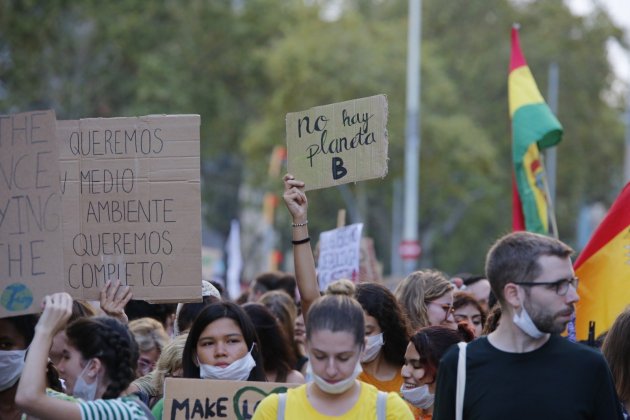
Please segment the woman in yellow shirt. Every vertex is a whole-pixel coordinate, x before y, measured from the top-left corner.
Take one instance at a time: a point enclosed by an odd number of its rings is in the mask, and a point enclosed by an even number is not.
[[[360,361],[365,345],[365,327],[363,309],[352,297],[333,295],[323,297],[315,301],[309,310],[306,326],[306,345],[309,356],[311,375],[314,381],[290,390],[285,394],[274,394],[267,397],[258,405],[253,420],[272,420],[284,418],[330,419],[328,418],[377,420],[388,419],[414,419],[407,405],[398,394],[379,392],[374,386],[356,380],[361,371]]]

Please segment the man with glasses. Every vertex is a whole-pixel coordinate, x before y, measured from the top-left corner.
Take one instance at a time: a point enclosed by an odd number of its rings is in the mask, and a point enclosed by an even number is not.
[[[463,400],[463,419],[623,419],[610,372],[604,359],[598,352],[584,345],[572,343],[560,336],[574,313],[574,305],[579,299],[577,291],[578,281],[574,274],[570,257],[573,252],[567,245],[553,238],[528,232],[515,232],[500,238],[489,251],[486,260],[486,275],[501,306],[502,314],[498,327],[494,332],[471,343],[466,347],[465,372],[465,390]],[[433,420],[455,419],[459,348],[455,346],[444,356],[439,367]]]

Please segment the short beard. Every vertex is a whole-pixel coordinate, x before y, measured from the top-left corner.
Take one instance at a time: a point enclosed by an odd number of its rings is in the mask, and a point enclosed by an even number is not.
[[[563,332],[566,328],[567,323],[558,324],[555,315],[549,314],[542,315],[538,313],[533,312],[532,307],[526,309],[530,316],[534,324],[538,329],[540,331],[544,333],[555,334],[559,334]],[[527,301],[523,306],[529,306]]]

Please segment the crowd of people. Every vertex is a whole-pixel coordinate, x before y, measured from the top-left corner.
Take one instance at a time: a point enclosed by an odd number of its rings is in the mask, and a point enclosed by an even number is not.
[[[274,272],[260,274],[245,294],[233,302],[224,296],[221,284],[202,281],[202,302],[171,305],[133,301],[130,289],[116,281],[105,284],[98,304],[73,300],[66,292],[46,296],[41,313],[0,319],[0,419],[162,419],[164,408],[164,383],[170,377],[293,384],[285,393],[269,394],[256,408],[253,419],[515,419],[624,419],[630,406],[630,307],[617,318],[599,350],[561,336],[574,313],[578,283],[571,264],[572,249],[557,239],[526,232],[511,233],[499,238],[486,255],[486,274],[448,276],[436,269],[423,269],[409,274],[393,291],[380,284],[338,280],[320,292],[308,228],[308,203],[303,183],[287,173],[284,178],[284,201],[291,216],[295,274]]]

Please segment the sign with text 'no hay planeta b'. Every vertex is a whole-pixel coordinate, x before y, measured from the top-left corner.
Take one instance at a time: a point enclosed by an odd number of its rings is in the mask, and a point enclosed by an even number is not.
[[[62,236],[61,201],[59,189],[58,153],[55,134],[55,111],[36,111],[11,115],[0,115],[0,318],[40,312],[42,299],[46,295],[63,290],[62,274],[63,258],[61,247]]]
[[[305,190],[310,190],[375,178],[383,178],[387,173],[388,138],[387,131],[388,107],[386,95],[377,95],[370,97],[316,107],[308,110],[287,114],[286,119],[288,161],[288,171],[298,179],[305,182]]]
[[[120,279],[122,284],[131,286],[134,298],[155,301],[184,301],[199,300],[201,295],[200,180],[200,117],[196,115],[154,115],[141,117],[117,118],[95,118],[57,122],[63,217],[65,291],[80,299],[98,299],[99,292],[107,280]]]

